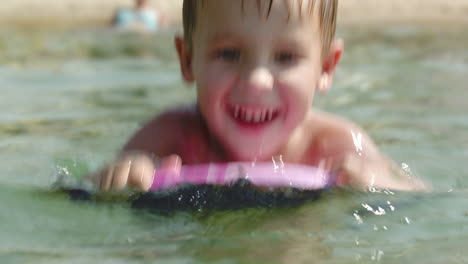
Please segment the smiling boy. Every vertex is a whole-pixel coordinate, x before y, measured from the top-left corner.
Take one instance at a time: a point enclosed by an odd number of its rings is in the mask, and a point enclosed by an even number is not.
[[[324,93],[330,88],[337,65],[343,52],[343,41],[334,39],[338,0],[184,0],[183,18],[184,22],[184,37],[176,37],[175,42],[183,78],[186,82],[196,84],[198,102],[192,107],[180,108],[162,113],[148,123],[131,138],[116,161],[95,175],[94,180],[101,190],[120,189],[131,186],[148,191],[153,180],[155,166],[152,157],[162,157],[161,167],[172,168],[178,173],[181,164],[240,161],[268,161],[279,157],[284,163],[296,163],[325,168],[330,172],[338,176],[337,184],[364,187],[371,185],[376,187],[409,190],[421,188],[401,178],[399,170],[395,170],[392,162],[382,156],[366,133],[351,122],[335,116],[315,110],[311,107],[316,93]]]

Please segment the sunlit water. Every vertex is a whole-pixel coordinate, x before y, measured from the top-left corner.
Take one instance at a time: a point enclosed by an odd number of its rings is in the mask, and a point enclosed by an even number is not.
[[[0,263],[320,263],[468,263],[468,228],[466,224],[468,213],[467,173],[468,147],[467,83],[468,79],[468,39],[465,27],[400,27],[384,28],[341,28],[340,35],[345,39],[346,51],[332,91],[328,95],[317,98],[316,107],[353,119],[368,131],[382,150],[398,162],[407,164],[412,171],[433,185],[434,192],[425,194],[399,193],[356,193],[337,190],[326,193],[321,199],[297,208],[264,210],[254,209],[206,214],[178,213],[170,216],[153,214],[131,209],[122,201],[91,203],[72,202],[64,195],[54,193],[49,189],[58,171],[66,170],[73,176],[78,177],[98,167],[111,157],[141,123],[166,107],[193,100],[195,91],[181,82],[172,46],[172,32],[152,37],[118,34],[103,30],[47,31],[0,30],[0,205]]]

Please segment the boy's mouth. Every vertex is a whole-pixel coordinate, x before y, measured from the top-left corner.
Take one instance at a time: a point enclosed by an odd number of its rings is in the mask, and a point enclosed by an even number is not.
[[[279,115],[280,112],[278,108],[272,107],[265,107],[267,106],[259,107],[254,107],[238,105],[228,105],[228,111],[234,120],[238,121],[240,123],[246,125],[261,125],[269,123],[276,119]]]

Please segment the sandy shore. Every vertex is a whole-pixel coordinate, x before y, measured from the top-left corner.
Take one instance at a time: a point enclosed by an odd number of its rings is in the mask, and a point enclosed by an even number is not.
[[[452,23],[456,24],[461,23],[468,24],[468,0],[340,0],[339,17],[340,22],[344,24],[353,23]]]
[[[339,22],[343,24],[366,23],[468,23],[468,0],[347,0],[340,0]],[[60,26],[77,26],[108,23],[117,8],[132,5],[133,0],[15,0],[0,4],[0,27],[16,25],[31,26],[51,25]],[[180,25],[181,0],[153,0],[153,4],[164,12],[170,25]]]
[[[15,0],[8,3],[0,3],[0,27],[9,26],[59,26],[81,26],[110,23],[114,13],[118,8],[133,6],[133,0]],[[181,11],[182,0],[152,0],[152,4],[159,9],[165,14],[165,18],[170,25],[179,25],[181,21],[180,15]]]

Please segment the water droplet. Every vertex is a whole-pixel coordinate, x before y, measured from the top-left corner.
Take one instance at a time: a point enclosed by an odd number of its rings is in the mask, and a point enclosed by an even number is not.
[[[375,261],[380,262],[383,256],[384,256],[384,252],[381,250],[376,250],[375,249],[374,254],[371,258],[371,260]]]
[[[379,216],[387,214],[386,213],[386,212],[383,208],[379,207],[377,208],[379,209],[373,209],[370,205],[366,204],[362,204],[363,207],[370,212],[374,213],[374,214]]]
[[[359,133],[355,133],[354,131],[351,131],[352,136],[354,145],[357,153],[361,156],[362,154],[363,149],[362,142],[362,134],[358,132]]]
[[[361,224],[363,224],[363,220],[362,219],[358,213],[358,211],[355,211],[355,213],[353,215],[358,223]]]
[[[410,221],[411,220],[407,217],[405,217],[404,220],[407,224],[411,224]]]

